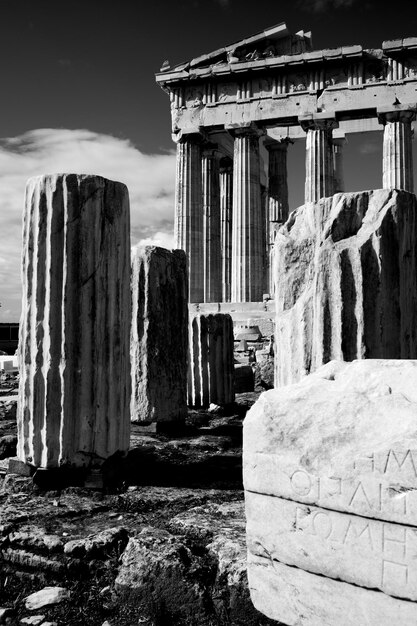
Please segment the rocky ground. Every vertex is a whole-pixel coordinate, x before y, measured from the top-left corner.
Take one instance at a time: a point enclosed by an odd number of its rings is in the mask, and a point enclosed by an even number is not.
[[[242,424],[247,410],[259,395],[260,391],[238,394],[236,403],[229,412],[190,411],[185,429],[169,436],[145,431],[133,424],[130,450],[123,481],[106,490],[69,487],[59,490],[41,489],[29,478],[5,472],[16,447],[15,393],[17,381],[10,376],[0,388],[0,560],[0,624],[123,626],[192,626],[237,625],[266,626],[274,623],[256,611],[250,601],[246,575],[245,521],[241,471]]]

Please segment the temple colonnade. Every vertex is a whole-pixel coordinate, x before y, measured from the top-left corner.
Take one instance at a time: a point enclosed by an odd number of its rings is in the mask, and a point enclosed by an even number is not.
[[[189,302],[261,302],[265,293],[272,293],[272,281],[268,271],[270,254],[277,229],[288,218],[287,150],[292,141],[289,137],[271,138],[260,125],[248,124],[243,126],[234,125],[224,130],[233,137],[233,158],[227,156],[221,146],[213,143],[203,131],[182,132],[177,141],[176,197],[175,204],[175,246],[186,251],[189,269]],[[298,121],[306,136],[305,203],[315,202],[322,198],[344,190],[343,173],[343,152],[344,136],[337,132],[338,124],[334,116],[320,112],[299,117]],[[411,123],[415,118],[415,107],[382,107],[377,110],[378,122],[384,126],[383,141],[382,186],[386,189],[395,188],[413,192],[412,135]],[[268,155],[266,194],[262,193],[260,152],[261,142]]]

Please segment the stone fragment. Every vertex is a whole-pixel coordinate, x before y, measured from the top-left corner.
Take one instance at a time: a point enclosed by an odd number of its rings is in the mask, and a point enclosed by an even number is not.
[[[33,616],[25,617],[20,620],[20,623],[24,624],[28,624],[30,626],[38,626],[43,623],[45,616],[46,615],[35,615]]]
[[[234,368],[234,390],[236,394],[254,391],[254,373],[252,367],[249,365],[240,364],[236,364]]]
[[[65,554],[69,555],[76,558],[101,559],[112,554],[120,556],[126,546],[128,539],[128,533],[126,529],[122,527],[112,527],[104,530],[96,534],[94,534],[82,539],[71,540],[65,544],[64,549]]]
[[[401,190],[380,190],[340,194],[297,209],[278,232],[275,244],[276,313],[275,354],[275,386],[293,383],[332,359],[352,360],[358,358],[417,358],[417,201],[413,194]]]
[[[178,623],[179,617],[193,615],[194,619],[204,615],[204,588],[198,581],[202,574],[196,564],[190,568],[194,560],[192,554],[182,541],[163,530],[147,527],[139,532],[134,538],[130,538],[127,546],[121,558],[121,563],[114,587],[123,599],[124,595],[135,601],[136,606],[150,610],[154,609],[156,603],[160,606],[164,606],[173,623]]]
[[[234,400],[234,357],[233,322],[230,314],[218,314],[212,315],[197,315],[190,322],[190,328],[188,376],[188,406],[196,408],[207,408],[212,403],[222,406],[231,404]]]
[[[131,419],[136,422],[179,422],[185,419],[187,412],[187,364],[188,342],[188,312],[187,299],[188,295],[186,257],[185,251],[179,250],[170,251],[159,247],[148,246],[143,249],[136,249],[132,261],[132,289],[133,315],[131,346],[132,384]]]
[[[8,458],[14,456],[16,453],[17,437],[14,435],[5,435],[0,438],[0,459]]]
[[[43,176],[30,179],[27,183],[23,241],[23,300],[19,349],[20,378],[18,408],[18,458],[39,468],[78,467],[99,464],[117,452],[125,452],[129,446],[130,417],[129,413],[130,391],[129,337],[131,316],[129,275],[130,271],[129,206],[128,192],[125,185],[96,176],[69,174]]]
[[[71,593],[66,588],[60,587],[46,587],[43,589],[31,594],[25,598],[25,608],[28,610],[37,610],[43,608],[43,607],[60,603],[65,600],[69,599]]]
[[[417,424],[417,360],[378,360],[368,359],[349,363],[332,361],[298,383],[263,393],[245,417],[243,457],[250,587],[255,606],[269,616],[288,624],[331,626],[342,622],[343,608],[350,602],[356,603],[356,621],[374,626],[388,625],[397,609],[404,618],[396,623],[412,624],[417,615],[417,596]],[[323,603],[317,621],[313,615],[320,591]],[[291,601],[296,589],[304,601]],[[365,610],[366,598],[369,594],[369,616]],[[350,615],[347,625],[356,623]],[[277,593],[276,600],[272,600],[273,589]],[[258,590],[267,588],[264,597]],[[297,611],[302,616],[296,621]]]
[[[11,623],[10,621],[14,614],[14,610],[11,608],[6,607],[8,608],[0,608],[0,624],[7,624]]]

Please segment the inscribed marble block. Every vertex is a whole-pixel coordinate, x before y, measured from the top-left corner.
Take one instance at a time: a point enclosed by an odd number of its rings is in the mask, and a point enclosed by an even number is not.
[[[243,465],[247,523],[248,573],[252,599],[257,609],[287,625],[322,626],[365,624],[372,626],[399,623],[403,625],[417,622],[417,360],[359,360],[349,363],[332,361],[298,383],[264,393],[248,413],[244,423]]]

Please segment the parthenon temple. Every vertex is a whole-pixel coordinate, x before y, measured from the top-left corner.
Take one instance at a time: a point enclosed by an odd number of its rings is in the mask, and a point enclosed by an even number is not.
[[[358,45],[319,50],[313,50],[311,33],[302,31],[291,34],[285,24],[281,23],[243,40],[173,67],[166,60],[156,76],[157,81],[171,98],[172,136],[177,145],[175,216],[175,245],[187,252],[189,272],[189,300],[194,303],[259,302],[274,290],[270,269],[270,257],[276,229],[288,218],[287,152],[296,140],[306,140],[305,202],[309,203],[345,190],[343,179],[343,145],[349,133],[383,130],[382,188],[413,191],[412,148],[412,126],[417,108],[417,37],[382,42],[381,49],[365,49]]]

